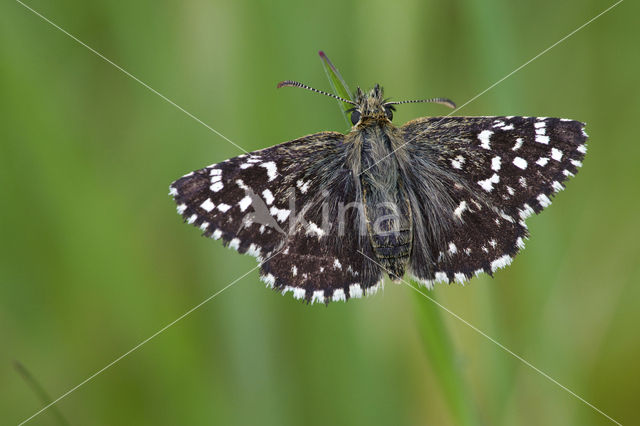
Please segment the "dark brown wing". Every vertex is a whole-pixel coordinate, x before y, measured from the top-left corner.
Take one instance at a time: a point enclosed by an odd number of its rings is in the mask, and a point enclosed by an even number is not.
[[[243,253],[251,254],[263,262],[261,277],[268,285],[283,293],[292,292],[295,297],[314,302],[327,302],[333,300],[344,300],[373,291],[380,278],[379,267],[370,265],[358,251],[363,250],[370,255],[370,250],[351,226],[343,229],[344,235],[339,235],[339,227],[331,226],[337,219],[339,201],[345,204],[357,200],[357,193],[352,172],[345,167],[347,153],[343,135],[335,132],[323,132],[233,158],[190,173],[171,184],[170,192],[178,205],[178,211],[187,222],[202,229],[205,236],[222,239],[224,244]],[[331,208],[329,217],[323,219],[322,206],[327,199]]]
[[[415,165],[409,178],[417,182],[441,175],[438,194],[448,201],[436,207],[426,205],[420,213],[425,217],[431,215],[434,208],[442,210],[439,214],[446,218],[443,235],[431,240],[432,244],[414,245],[410,268],[415,277],[431,286],[434,281],[463,281],[476,273],[484,271],[490,273],[510,263],[512,258],[524,245],[523,240],[526,236],[525,218],[549,205],[554,194],[564,188],[563,182],[576,173],[586,152],[584,124],[573,120],[541,117],[431,117],[407,122],[401,129]],[[420,189],[420,185],[410,185],[418,191],[415,195],[417,199],[433,198],[433,194]],[[422,228],[429,232],[429,225],[425,224]]]

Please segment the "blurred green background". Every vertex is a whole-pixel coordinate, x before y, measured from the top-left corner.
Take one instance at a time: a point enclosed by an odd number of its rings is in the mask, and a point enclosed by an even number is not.
[[[240,154],[239,150],[15,2],[0,4],[0,188],[0,424],[17,424],[43,406],[11,364],[20,360],[54,399],[256,265],[255,261],[199,236],[198,230],[182,224],[167,193],[169,182],[189,171]],[[254,272],[61,401],[57,406],[70,425],[201,425],[450,424],[518,425],[612,424],[609,420],[406,286],[389,284],[373,298],[311,307],[265,289]],[[316,51],[323,48],[353,88],[381,83],[394,99],[446,96],[462,104],[612,4],[607,1],[315,1],[58,1],[30,0],[26,3],[249,151],[322,130],[347,130],[335,101],[300,90],[274,88],[281,79],[297,79],[322,89],[330,88]],[[623,424],[636,423],[640,384],[638,324],[640,320],[640,225],[638,115],[640,111],[638,3],[627,0],[460,111],[464,115],[535,115],[569,117],[587,122],[590,141],[584,168],[548,210],[528,221],[532,237],[510,268],[463,286],[438,285],[430,296]],[[439,105],[408,105],[398,109],[395,122],[450,112]],[[55,417],[47,410],[28,424],[57,425]]]

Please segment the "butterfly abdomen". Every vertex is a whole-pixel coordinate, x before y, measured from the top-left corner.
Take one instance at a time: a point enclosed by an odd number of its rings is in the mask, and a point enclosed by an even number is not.
[[[397,280],[403,276],[410,257],[411,249],[411,229],[401,229],[401,230],[390,232],[387,234],[375,234],[371,235],[371,239],[375,255],[379,261],[389,273],[390,279]]]
[[[398,280],[403,276],[411,254],[412,238],[412,228],[410,210],[406,195],[402,189],[401,176],[399,172],[398,160],[394,152],[396,147],[393,138],[393,133],[387,132],[384,128],[373,125],[362,130],[362,173],[360,178],[363,195],[365,218],[367,222],[367,229],[374,253],[379,262],[388,273],[391,279]]]

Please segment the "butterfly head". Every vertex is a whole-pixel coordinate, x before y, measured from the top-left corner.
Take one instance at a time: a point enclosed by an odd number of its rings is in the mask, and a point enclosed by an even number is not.
[[[351,121],[354,126],[361,122],[380,121],[391,121],[393,118],[393,112],[396,108],[391,104],[386,103],[383,96],[383,90],[378,83],[367,93],[363,92],[358,86],[355,98],[355,106],[347,111],[351,113]]]
[[[355,101],[348,100],[338,96],[311,87],[295,81],[287,80],[279,83],[276,87],[298,87],[313,91],[339,100],[345,103],[353,105],[353,107],[346,111],[351,113],[351,121],[354,126],[362,123],[383,122],[390,122],[393,118],[394,105],[408,103],[417,103],[428,102],[439,103],[454,108],[457,106],[451,100],[444,98],[437,98],[418,100],[399,101],[389,102],[384,99],[383,90],[378,83],[367,94],[358,87],[356,92]]]

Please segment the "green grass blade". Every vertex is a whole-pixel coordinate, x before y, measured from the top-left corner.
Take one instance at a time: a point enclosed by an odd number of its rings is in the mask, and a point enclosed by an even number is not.
[[[24,365],[17,361],[14,361],[14,367],[17,372],[25,382],[36,395],[43,405],[44,406],[48,406],[52,401],[51,397],[48,394],[43,387],[24,366]],[[54,405],[49,408],[49,413],[54,417],[57,424],[61,426],[69,426],[69,424],[56,405]]]
[[[449,408],[455,424],[467,426],[481,424],[478,420],[474,401],[469,392],[462,374],[461,363],[442,317],[442,309],[416,291],[414,297],[416,317],[426,354],[430,361],[432,369],[440,384],[440,389]],[[417,283],[411,282],[412,287],[420,288]],[[435,300],[435,291],[429,295]]]
[[[332,63],[323,51],[319,51],[318,53],[321,58],[325,72],[335,94],[345,99],[353,100],[350,89],[336,67]],[[339,101],[338,102],[341,106],[341,111],[348,125],[350,125],[350,121],[345,111],[353,107],[350,104]]]

